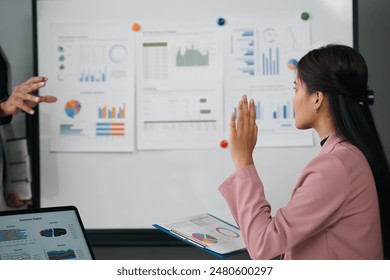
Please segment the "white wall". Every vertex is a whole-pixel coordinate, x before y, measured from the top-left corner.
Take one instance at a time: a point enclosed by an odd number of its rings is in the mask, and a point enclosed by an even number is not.
[[[131,153],[55,153],[50,151],[51,138],[50,117],[63,112],[59,110],[54,112],[47,106],[42,106],[40,112],[41,203],[42,206],[50,206],[71,204],[78,207],[87,228],[150,228],[153,223],[167,219],[207,212],[232,221],[231,215],[217,188],[234,170],[228,150],[215,149],[144,151],[135,151]],[[51,71],[53,62],[48,55],[51,51],[50,36],[50,27],[53,23],[64,22],[70,23],[87,21],[95,23],[102,19],[108,22],[120,20],[127,21],[135,18],[147,22],[151,14],[149,7],[163,6],[156,20],[164,26],[171,19],[178,19],[178,24],[185,24],[189,19],[214,24],[214,20],[221,16],[232,18],[238,17],[244,19],[252,17],[266,18],[273,15],[284,24],[288,24],[281,15],[295,17],[299,20],[302,12],[307,10],[310,14],[310,40],[312,48],[328,43],[341,43],[352,45],[352,8],[351,1],[327,0],[302,0],[293,3],[282,0],[241,0],[240,2],[231,0],[200,0],[188,7],[179,0],[167,0],[163,2],[152,0],[79,1],[40,1],[38,19],[39,67],[42,74],[49,73],[50,77],[55,77]],[[319,151],[318,138],[315,134],[316,146],[304,147],[277,147],[256,149],[254,156],[256,165],[264,183],[268,200],[274,212],[288,202],[296,180],[303,168]],[[49,84],[41,93],[45,94],[53,94],[61,89]],[[94,11],[88,8],[93,5]]]
[[[390,158],[390,132],[388,119],[390,115],[390,92],[388,84],[389,75],[390,55],[389,49],[390,39],[388,35],[390,28],[390,21],[388,17],[388,11],[390,11],[390,1],[386,0],[366,1],[368,0],[358,0],[359,48],[366,60],[369,68],[369,82],[370,88],[374,90],[376,95],[376,101],[372,108],[377,127],[387,154],[387,158]],[[7,56],[11,66],[11,82],[12,88],[33,75],[33,45],[32,22],[32,7],[31,0],[0,0],[0,43]],[[13,120],[18,134],[24,135],[25,128],[24,115],[20,115]]]

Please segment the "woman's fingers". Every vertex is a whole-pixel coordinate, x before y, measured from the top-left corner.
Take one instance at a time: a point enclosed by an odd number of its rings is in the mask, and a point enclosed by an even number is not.
[[[256,113],[254,101],[252,98],[249,103],[249,126],[252,127],[256,125]]]

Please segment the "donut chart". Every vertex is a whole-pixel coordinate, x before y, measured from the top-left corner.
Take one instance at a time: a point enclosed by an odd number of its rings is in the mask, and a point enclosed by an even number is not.
[[[216,231],[225,236],[232,238],[237,238],[241,236],[236,232],[232,230],[222,227],[218,227],[217,226]]]

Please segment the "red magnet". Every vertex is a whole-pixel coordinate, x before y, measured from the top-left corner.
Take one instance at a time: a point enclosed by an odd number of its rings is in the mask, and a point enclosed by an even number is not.
[[[226,140],[221,140],[220,145],[221,148],[227,148],[228,146],[228,141]]]

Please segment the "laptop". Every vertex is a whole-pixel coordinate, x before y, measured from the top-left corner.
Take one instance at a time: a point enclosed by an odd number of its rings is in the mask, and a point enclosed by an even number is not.
[[[77,208],[73,206],[61,206],[59,207],[54,207],[34,209],[29,209],[6,211],[0,212],[0,260],[94,260],[95,258],[90,245],[87,239],[85,229],[83,225]]]

